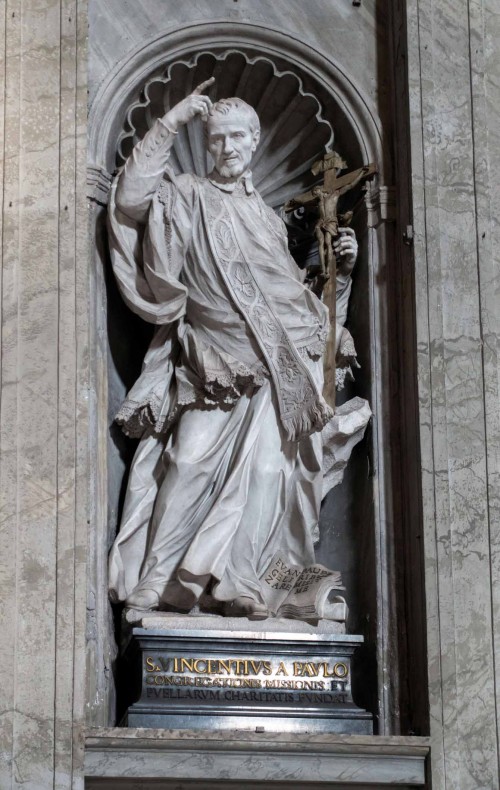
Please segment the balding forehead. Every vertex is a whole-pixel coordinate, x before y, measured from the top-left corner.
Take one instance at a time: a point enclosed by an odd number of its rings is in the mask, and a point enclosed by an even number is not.
[[[260,122],[257,114],[253,107],[237,97],[222,99],[212,105],[207,121],[229,117],[237,117],[243,121],[244,118],[251,131],[260,130]]]
[[[219,115],[210,116],[207,121],[207,131],[209,135],[213,134],[216,130],[225,131],[233,131],[240,130],[254,132],[249,117],[244,113],[235,110],[223,116]]]

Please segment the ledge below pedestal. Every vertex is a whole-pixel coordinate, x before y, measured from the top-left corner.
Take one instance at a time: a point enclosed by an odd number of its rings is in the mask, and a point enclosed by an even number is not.
[[[298,790],[309,790],[320,787],[359,790],[394,787],[402,789],[425,788],[425,765],[429,750],[428,738],[313,734],[305,733],[291,737],[281,733],[228,731],[223,733],[187,730],[160,730],[150,729],[101,728],[88,731],[85,744],[85,790],[146,790],[200,788],[204,790],[258,788],[262,790],[277,787]]]

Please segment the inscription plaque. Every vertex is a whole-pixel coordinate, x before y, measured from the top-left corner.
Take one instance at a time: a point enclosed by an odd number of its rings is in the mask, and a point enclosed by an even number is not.
[[[128,688],[134,688],[123,723],[135,727],[193,728],[208,727],[212,729],[264,727],[273,730],[324,731],[367,734],[372,732],[372,715],[353,704],[351,683],[351,659],[356,648],[363,640],[361,636],[237,632],[157,631],[135,627],[124,655],[124,669],[128,678]]]

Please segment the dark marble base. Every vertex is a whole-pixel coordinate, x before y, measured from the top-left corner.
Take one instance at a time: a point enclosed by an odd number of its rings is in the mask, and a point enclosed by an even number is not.
[[[257,731],[310,732],[369,734],[373,732],[372,715],[353,704],[351,684],[351,658],[362,637],[345,635],[264,632],[261,625],[259,630],[234,632],[134,628],[123,658],[123,674],[127,678],[128,706],[121,724],[131,727],[206,729],[241,729]]]

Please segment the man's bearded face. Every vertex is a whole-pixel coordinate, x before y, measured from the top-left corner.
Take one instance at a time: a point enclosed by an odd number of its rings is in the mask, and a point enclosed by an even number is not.
[[[224,178],[237,178],[247,170],[250,164],[253,153],[256,149],[260,136],[258,131],[251,131],[247,116],[236,109],[224,116],[216,115],[209,117],[207,124],[207,147],[214,161],[216,171]]]

